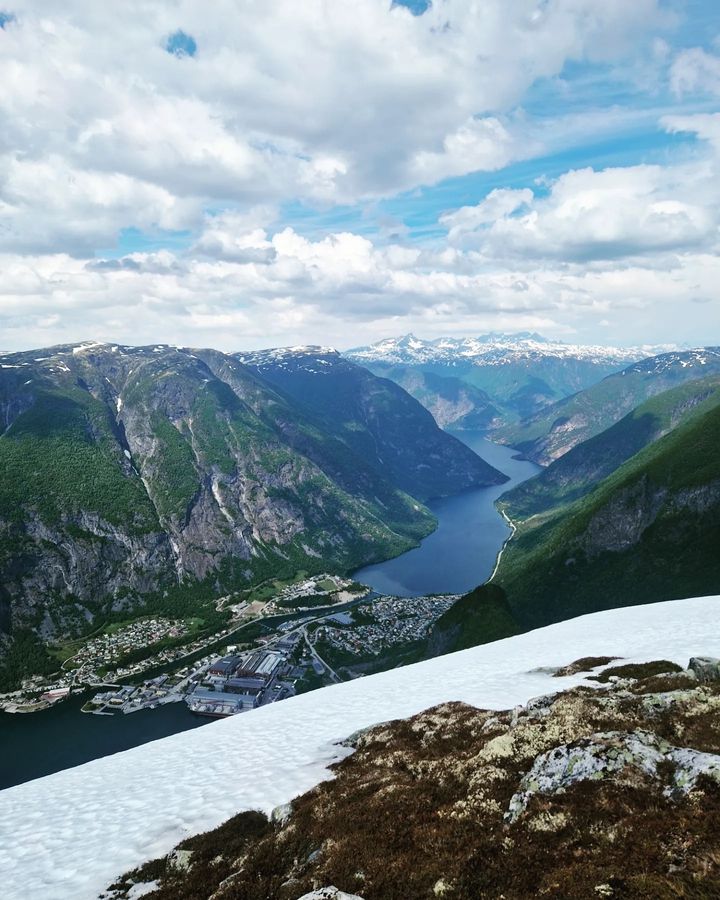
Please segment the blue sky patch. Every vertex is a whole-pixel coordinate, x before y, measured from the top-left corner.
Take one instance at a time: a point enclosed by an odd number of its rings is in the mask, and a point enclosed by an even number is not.
[[[418,16],[423,14],[431,5],[431,0],[393,0],[392,6],[403,6],[410,10],[411,14]]]
[[[178,30],[169,36],[166,42],[165,48],[167,52],[179,58],[186,57],[195,57],[197,50],[197,44],[194,38],[181,30]]]

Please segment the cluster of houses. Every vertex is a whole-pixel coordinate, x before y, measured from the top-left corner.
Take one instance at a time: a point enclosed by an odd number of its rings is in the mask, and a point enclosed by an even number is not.
[[[179,637],[187,633],[188,627],[182,620],[171,620],[159,617],[138,620],[112,633],[105,633],[95,638],[88,640],[73,658],[76,680],[81,681],[87,680],[85,676],[93,680],[98,669],[106,669],[116,664],[119,659],[140,647],[148,646],[167,638]]]
[[[355,625],[338,622],[339,627],[325,625],[318,629],[318,638],[328,642],[336,648],[360,655],[378,655],[392,646],[424,639],[434,622],[458,599],[458,595],[444,595],[435,597],[400,598],[384,597],[377,600],[372,604],[373,623]]]

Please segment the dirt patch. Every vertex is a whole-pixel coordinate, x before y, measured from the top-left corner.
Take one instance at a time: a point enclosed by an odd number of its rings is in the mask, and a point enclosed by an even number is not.
[[[559,669],[553,673],[553,677],[565,677],[577,674],[591,671],[602,666],[606,666],[610,663],[616,661],[620,657],[604,656],[597,657],[583,657]]]

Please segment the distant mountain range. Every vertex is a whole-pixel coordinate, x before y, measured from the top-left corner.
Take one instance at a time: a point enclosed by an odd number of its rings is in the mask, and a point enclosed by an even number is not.
[[[112,616],[161,605],[178,614],[183,586],[192,588],[196,611],[205,585],[207,595],[296,571],[346,570],[408,550],[433,529],[434,520],[422,501],[506,479],[436,425],[429,413],[402,389],[331,353],[300,353],[293,377],[283,384],[282,367],[244,365],[238,358],[214,351],[160,346],[138,347],[89,343],[11,354],[0,357],[0,652],[12,645],[11,636],[40,636],[45,640],[81,633]]]
[[[367,363],[408,364],[412,365],[440,363],[457,367],[467,362],[477,366],[508,366],[522,361],[535,362],[548,358],[587,361],[594,364],[621,365],[676,348],[672,346],[645,345],[640,347],[620,348],[597,345],[574,345],[548,339],[535,332],[501,333],[492,332],[478,337],[466,338],[445,337],[426,341],[411,334],[396,338],[386,339],[371,345],[348,351],[346,356]]]
[[[542,408],[590,386],[631,363],[676,348],[651,346],[627,348],[574,345],[549,340],[535,333],[523,332],[514,334],[493,333],[474,338],[444,338],[424,340],[408,335],[348,351],[345,355],[376,373],[395,380],[435,413],[440,412],[439,420],[444,427],[473,428],[505,424],[530,416]],[[458,382],[479,390],[479,394],[470,393],[469,389],[458,399]],[[453,379],[447,385],[442,379]]]
[[[548,465],[581,442],[603,431],[645,400],[674,386],[715,373],[720,373],[720,347],[708,347],[699,349],[667,353],[645,359],[631,365],[584,390],[551,405],[515,425],[501,426],[494,430],[494,439],[520,449],[530,459],[542,465]]]

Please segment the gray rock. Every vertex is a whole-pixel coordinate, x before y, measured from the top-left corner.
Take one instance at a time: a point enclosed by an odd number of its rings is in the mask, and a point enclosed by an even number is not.
[[[512,825],[524,813],[532,797],[538,794],[550,795],[561,794],[574,784],[589,780],[596,781],[621,774],[625,779],[642,775],[660,779],[657,767],[665,761],[673,768],[672,784],[663,790],[664,797],[679,799],[693,789],[702,774],[720,782],[720,755],[706,753],[689,748],[675,748],[654,734],[645,732],[608,732],[556,747],[538,756],[531,769],[522,779],[505,815],[505,821]]]
[[[186,870],[190,867],[193,854],[193,851],[176,849],[167,856],[168,863],[174,868],[178,870]]]
[[[720,680],[720,659],[709,657],[694,657],[690,659],[688,667],[696,676],[699,681],[705,683]]]
[[[292,803],[285,803],[274,808],[271,813],[271,822],[281,825],[283,825],[288,821],[292,814]]]
[[[342,891],[333,886],[328,886],[305,894],[297,900],[364,900],[358,895],[353,895]]]

